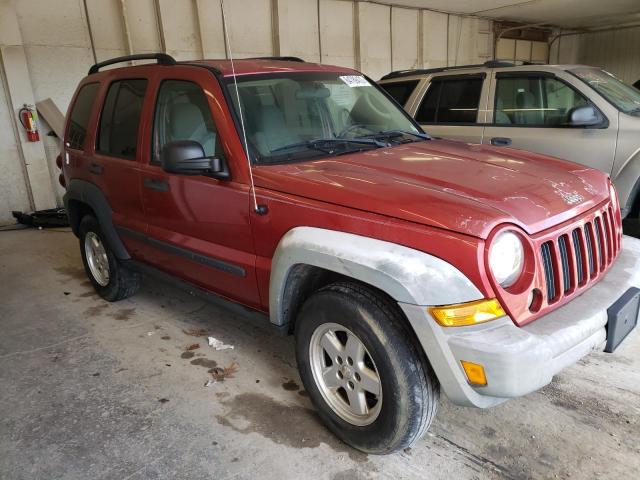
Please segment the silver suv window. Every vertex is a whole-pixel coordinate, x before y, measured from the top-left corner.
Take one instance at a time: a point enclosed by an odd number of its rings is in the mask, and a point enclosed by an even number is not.
[[[589,101],[569,85],[555,78],[546,76],[538,76],[529,74],[521,77],[510,75],[504,78],[498,78],[496,87],[494,123],[498,125],[519,125],[557,127],[569,125],[571,112],[576,108],[587,105]]]
[[[419,80],[403,80],[405,81],[391,82],[380,84],[380,85],[396,102],[402,106],[406,104],[418,83],[419,83]]]
[[[420,124],[435,123],[446,123],[463,124],[476,123],[480,99],[484,77],[476,75],[466,75],[462,77],[436,77],[432,80],[416,114],[416,119]]]
[[[579,68],[571,70],[572,73],[585,83],[591,87],[617,108],[625,113],[636,114],[640,113],[640,91],[623,83],[611,74],[603,70],[592,68]]]

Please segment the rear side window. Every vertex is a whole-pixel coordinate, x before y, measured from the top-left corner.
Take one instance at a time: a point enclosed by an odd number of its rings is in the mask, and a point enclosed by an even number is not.
[[[111,84],[106,97],[100,122],[97,146],[98,151],[105,154],[128,159],[135,159],[136,154],[139,126],[143,102],[147,86],[147,80],[142,79],[116,81]]]
[[[82,150],[86,136],[88,123],[91,112],[99,87],[99,83],[91,83],[83,86],[80,90],[76,98],[70,117],[70,122],[67,137],[67,142],[72,149]]]
[[[467,78],[443,79],[435,78],[431,83],[416,115],[416,120],[420,123],[476,123],[483,81],[482,77],[471,77]]]
[[[381,87],[402,106],[405,106],[409,98],[419,82],[417,79],[413,81],[407,81],[395,82],[380,84]]]

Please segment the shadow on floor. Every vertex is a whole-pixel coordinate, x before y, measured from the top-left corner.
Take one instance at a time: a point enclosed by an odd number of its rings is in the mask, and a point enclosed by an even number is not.
[[[624,234],[638,238],[640,238],[640,218],[627,218],[623,220],[623,230]]]

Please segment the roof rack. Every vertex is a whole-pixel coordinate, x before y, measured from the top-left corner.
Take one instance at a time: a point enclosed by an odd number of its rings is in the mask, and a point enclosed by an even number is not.
[[[176,65],[176,60],[171,56],[164,53],[153,53],[149,54],[136,54],[118,57],[94,64],[89,70],[88,74],[90,75],[98,72],[103,67],[123,62],[138,60],[157,60],[157,63],[163,65]]]
[[[248,58],[248,60],[268,60],[281,61],[285,61],[298,62],[305,63],[307,62],[303,59],[299,57],[293,56],[267,56],[265,57],[256,57]]]
[[[441,67],[429,69],[412,69],[396,71],[390,73],[382,77],[380,80],[384,80],[404,77],[416,75],[420,75],[443,72],[453,70],[476,68],[484,67],[485,68],[494,68],[511,67],[523,65],[535,65],[531,62],[521,62],[515,63],[511,61],[491,60],[481,64],[476,64],[456,66]]]

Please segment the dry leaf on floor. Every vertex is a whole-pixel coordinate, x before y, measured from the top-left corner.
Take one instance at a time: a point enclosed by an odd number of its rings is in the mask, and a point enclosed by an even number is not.
[[[190,345],[184,350],[189,351],[194,350],[200,348],[200,344],[196,343],[194,343]]]
[[[235,373],[237,373],[239,366],[237,362],[232,362],[228,367],[222,368],[218,367],[214,368],[211,373],[213,380],[217,382],[224,381],[225,378],[233,378]]]
[[[202,328],[200,329],[194,329],[182,330],[184,334],[191,336],[198,337],[207,337],[209,334],[208,330]]]

